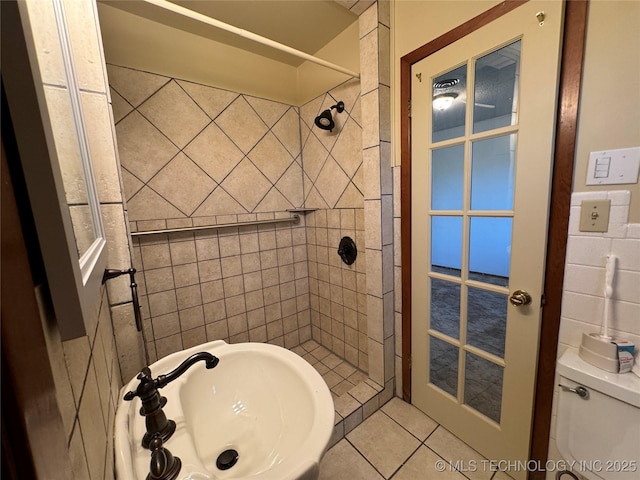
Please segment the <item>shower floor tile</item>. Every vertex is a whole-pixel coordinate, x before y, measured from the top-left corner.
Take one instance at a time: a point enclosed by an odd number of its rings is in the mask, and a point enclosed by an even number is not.
[[[367,374],[359,370],[330,351],[316,342],[311,340],[293,349],[293,351],[299,354],[313,366],[321,375],[329,387],[335,400],[368,378]]]

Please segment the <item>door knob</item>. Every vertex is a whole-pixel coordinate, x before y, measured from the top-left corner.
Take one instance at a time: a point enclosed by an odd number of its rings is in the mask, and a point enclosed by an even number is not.
[[[532,299],[529,293],[523,290],[515,290],[509,298],[510,303],[514,306],[518,307],[530,304]]]

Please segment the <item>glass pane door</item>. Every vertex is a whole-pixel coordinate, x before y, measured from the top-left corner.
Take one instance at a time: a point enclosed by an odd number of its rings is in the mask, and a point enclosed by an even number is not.
[[[409,265],[411,284],[411,402],[486,458],[527,460],[529,452],[541,316],[546,240],[559,61],[564,2],[541,1],[526,3],[436,51],[411,66],[410,178],[411,192],[411,261]],[[516,290],[527,291],[529,303],[519,307],[508,301]],[[546,15],[544,26],[537,20],[536,15],[543,7]],[[516,480],[525,480],[527,472],[511,472]]]
[[[501,414],[511,250],[517,139],[518,135],[518,90],[520,47],[521,40],[518,40],[432,78],[432,120],[430,158],[430,222],[431,226],[429,320],[429,382],[444,393],[493,422],[500,423]]]

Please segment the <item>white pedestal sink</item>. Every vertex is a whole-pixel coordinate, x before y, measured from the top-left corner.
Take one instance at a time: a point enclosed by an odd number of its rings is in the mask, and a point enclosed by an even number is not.
[[[219,357],[219,363],[214,369],[206,370],[203,363],[193,365],[185,374],[159,391],[168,400],[164,410],[167,418],[176,422],[176,432],[163,444],[173,455],[181,459],[182,465],[178,479],[232,479],[241,478],[282,480],[293,479],[313,480],[318,476],[318,465],[328,446],[334,423],[334,407],[330,391],[317,371],[297,354],[277,346],[259,343],[226,344],[222,341],[215,341],[172,354],[149,366],[153,377],[170,372],[193,353],[204,351]],[[140,400],[136,398],[131,402],[120,400],[115,417],[115,435],[116,479],[121,480],[137,480],[147,478],[151,452],[140,445],[145,431],[144,418],[139,414]],[[228,449],[237,451],[238,459],[234,466],[221,471],[216,465],[217,458]],[[123,387],[122,393],[135,389],[139,381],[135,378]]]

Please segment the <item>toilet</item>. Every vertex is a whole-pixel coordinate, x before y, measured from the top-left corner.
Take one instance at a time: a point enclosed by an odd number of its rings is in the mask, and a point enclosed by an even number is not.
[[[637,480],[640,476],[640,378],[632,373],[614,374],[600,369],[582,360],[576,350],[568,349],[558,361],[557,368],[559,379],[559,393],[556,426],[556,440],[558,449],[566,464],[576,474],[590,480]]]

